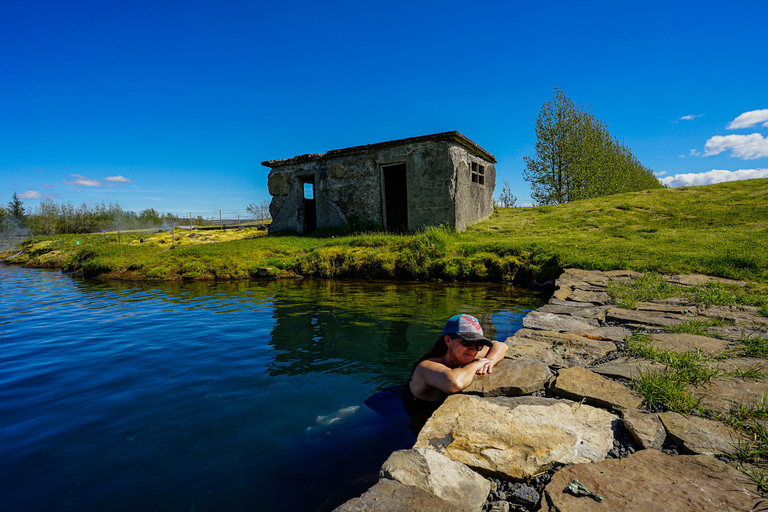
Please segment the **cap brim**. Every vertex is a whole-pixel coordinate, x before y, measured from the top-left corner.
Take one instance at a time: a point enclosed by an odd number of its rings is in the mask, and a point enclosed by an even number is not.
[[[477,333],[473,333],[467,332],[469,333],[457,333],[456,335],[461,338],[468,341],[482,342],[489,347],[493,347],[493,342]]]

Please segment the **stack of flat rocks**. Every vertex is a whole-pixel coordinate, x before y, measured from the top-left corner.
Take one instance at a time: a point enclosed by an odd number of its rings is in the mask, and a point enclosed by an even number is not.
[[[665,370],[657,361],[630,356],[625,341],[638,328],[648,333],[650,343],[662,350],[681,352],[735,353],[743,336],[768,336],[768,318],[760,316],[755,308],[719,307],[704,308],[682,297],[639,303],[633,310],[614,306],[606,288],[609,281],[629,282],[642,274],[626,271],[603,272],[568,269],[560,277],[549,303],[525,316],[522,329],[506,340],[508,354],[489,375],[479,376],[460,394],[450,396],[423,427],[412,449],[394,452],[381,469],[379,482],[362,495],[340,506],[336,511],[512,511],[572,512],[592,510],[631,511],[659,510],[661,499],[665,509],[679,511],[756,511],[764,500],[733,463],[726,463],[723,455],[734,451],[740,437],[725,424],[703,417],[645,410],[642,399],[629,385],[643,372]],[[708,411],[725,412],[735,403],[758,403],[768,392],[768,380],[722,377],[689,390]],[[663,332],[665,328],[685,323],[696,317],[725,319],[729,326],[709,328],[706,336]],[[711,362],[725,373],[754,368],[768,370],[768,361],[758,358],[735,357]],[[715,279],[699,275],[666,276],[670,283],[688,287]],[[566,492],[575,480],[592,494]],[[743,286],[742,282],[719,280]]]

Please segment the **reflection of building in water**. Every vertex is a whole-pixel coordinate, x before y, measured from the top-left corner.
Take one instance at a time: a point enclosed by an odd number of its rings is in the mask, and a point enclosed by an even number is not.
[[[445,320],[458,312],[467,312],[479,318],[489,338],[496,332],[490,318],[497,311],[511,306],[500,285],[476,285],[472,284],[450,285],[352,282],[321,280],[308,280],[293,286],[277,289],[274,297],[275,319],[271,343],[276,350],[268,369],[270,375],[316,372],[354,373],[357,365],[369,363],[379,366],[391,363],[393,375],[402,378],[403,368],[407,368],[430,347],[441,333]]]

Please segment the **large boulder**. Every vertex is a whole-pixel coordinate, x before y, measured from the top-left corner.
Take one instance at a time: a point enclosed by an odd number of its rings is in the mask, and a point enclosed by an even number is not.
[[[350,500],[335,509],[333,512],[461,512],[465,510],[435,495],[416,486],[404,485],[394,480],[382,479],[361,496]]]
[[[551,367],[563,368],[588,365],[616,350],[616,345],[611,341],[603,339],[595,339],[600,336],[567,332],[559,332],[527,329],[523,328],[505,341],[509,349],[505,357],[509,358],[530,359],[541,361]],[[590,333],[590,330],[580,332]]]
[[[513,359],[505,358],[494,366],[492,373],[484,375],[477,375],[469,386],[462,391],[466,393],[478,394],[486,396],[514,396],[527,395],[543,388],[545,384],[552,374],[548,366],[543,362],[527,359]]]
[[[662,510],[681,512],[741,512],[759,510],[759,502],[763,501],[745,481],[743,474],[716,459],[706,456],[669,456],[655,450],[643,450],[622,459],[610,459],[592,464],[578,464],[563,469],[555,474],[544,490],[541,507],[541,512],[655,512]],[[604,498],[601,502],[588,496],[576,496],[565,490],[574,479],[586,489]]]
[[[491,488],[490,481],[471,470],[465,465],[450,459],[428,448],[419,447],[409,450],[402,450],[392,453],[383,465],[380,473],[381,477],[397,481],[405,485],[415,486],[434,494],[468,512],[475,512],[481,509]]]
[[[448,398],[426,423],[419,435],[415,446],[432,448],[452,459],[463,463],[482,474],[500,476],[507,479],[524,480],[558,465],[602,460],[613,446],[614,435],[612,429],[618,420],[616,416],[604,410],[581,404],[552,401],[552,405],[520,405],[511,409],[471,395],[453,395]]]

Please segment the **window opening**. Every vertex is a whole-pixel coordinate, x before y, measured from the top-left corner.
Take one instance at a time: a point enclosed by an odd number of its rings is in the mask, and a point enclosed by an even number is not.
[[[485,172],[485,166],[479,164],[475,162],[471,162],[471,181],[480,185],[484,185],[485,179],[484,170]]]
[[[304,199],[314,199],[314,184],[311,182],[305,182],[304,185],[303,191],[304,195]]]

